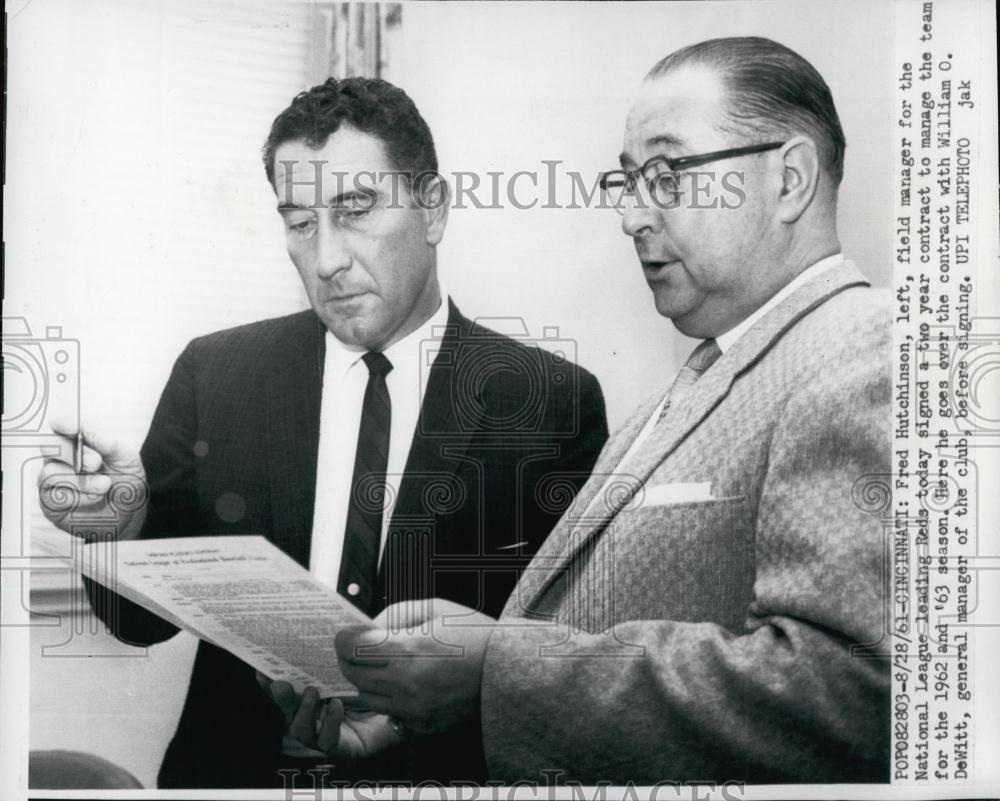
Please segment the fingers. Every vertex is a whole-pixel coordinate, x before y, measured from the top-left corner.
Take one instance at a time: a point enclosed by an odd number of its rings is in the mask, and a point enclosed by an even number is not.
[[[39,473],[38,482],[39,504],[46,517],[57,525],[64,526],[68,515],[74,512],[87,512],[93,507],[104,505],[112,484],[110,477],[103,474],[93,474],[75,475],[64,463],[52,462],[43,466]]]
[[[419,599],[400,602],[386,607],[373,621],[377,626],[390,631],[397,631],[416,628],[434,619],[446,616],[463,617],[480,615],[476,610],[449,600],[435,597],[428,599]]]
[[[482,613],[477,610],[450,600],[441,598],[432,598],[429,602],[430,609],[433,617],[442,618],[446,617],[467,618],[483,617]]]
[[[313,687],[306,687],[300,697],[288,682],[272,680],[264,674],[256,672],[256,681],[270,696],[284,716],[287,735],[308,748],[319,748],[326,753],[334,753],[339,741],[340,733],[340,725],[344,718],[343,706],[336,698],[326,702],[320,699],[318,691]]]
[[[400,708],[400,704],[394,701],[388,696],[361,691],[357,697],[357,701],[367,709],[373,712],[393,715],[402,716],[404,710]]]
[[[327,754],[335,754],[340,740],[340,728],[344,718],[344,706],[336,697],[327,701],[321,713],[321,722],[317,736],[317,748]]]
[[[138,454],[114,439],[69,421],[54,418],[48,422],[53,432],[61,437],[66,442],[59,455],[52,458],[72,464],[73,453],[76,443],[77,432],[82,431],[84,446],[84,471],[95,472],[100,469],[102,463],[113,469],[135,465],[138,460]]]
[[[415,628],[433,617],[433,604],[436,599],[421,599],[400,602],[386,607],[373,621],[376,625],[384,630],[396,631]]]
[[[272,699],[282,712],[284,716],[286,726],[290,725],[294,718],[299,705],[297,695],[289,683],[282,681],[275,681],[270,684],[270,692]]]
[[[117,440],[108,437],[88,429],[83,429],[84,444],[96,452],[110,469],[117,469],[131,467],[138,462],[138,454]]]
[[[374,628],[352,627],[336,633],[334,645],[340,664],[349,663],[370,667],[386,667],[401,658],[406,658],[417,655],[427,656],[436,655],[454,655],[455,647],[441,642],[439,637],[430,631],[424,633],[402,630],[396,631]],[[437,619],[429,625],[434,625]]]
[[[49,494],[56,492],[61,488],[76,491],[84,495],[103,497],[110,489],[112,481],[109,476],[99,473],[86,473],[78,475],[72,472],[72,468],[59,461],[52,461],[44,464],[38,475],[38,485],[40,490]]]
[[[70,439],[74,439],[80,428],[79,424],[67,418],[59,416],[54,416],[48,419],[49,426],[54,433]]]
[[[84,445],[82,449],[81,460],[83,473],[96,473],[101,470],[104,465],[104,461],[100,453],[92,448]]]
[[[302,694],[299,704],[292,717],[288,727],[288,733],[300,742],[311,747],[316,743],[317,731],[317,717],[319,712],[320,702],[318,691],[313,687],[307,687]]]
[[[385,667],[388,663],[386,658],[375,655],[366,655],[366,651],[385,641],[385,633],[376,629],[361,627],[348,627],[338,632],[335,637],[335,649],[340,663],[357,663],[372,667]]]
[[[380,667],[368,667],[350,663],[340,663],[341,671],[347,679],[361,691],[386,697],[392,694],[394,687],[389,683],[387,669]]]
[[[45,463],[57,463],[68,469],[73,470],[76,459],[77,442],[75,437],[70,438],[59,436],[59,443],[60,447],[57,453],[50,453],[51,443],[42,447],[46,455]],[[82,468],[83,472],[96,472],[100,470],[104,462],[100,453],[84,444],[81,451]]]

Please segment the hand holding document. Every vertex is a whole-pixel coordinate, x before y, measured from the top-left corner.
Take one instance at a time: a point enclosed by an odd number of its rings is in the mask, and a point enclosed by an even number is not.
[[[372,625],[372,620],[332,589],[316,580],[309,572],[261,536],[220,536],[95,543],[83,547],[81,570],[87,576],[181,628],[228,651],[272,679],[288,682],[299,694],[308,686],[316,687],[321,697],[357,695],[355,687],[340,674],[334,643],[336,633],[347,626]]]
[[[288,756],[325,759],[330,758],[339,761],[352,762],[372,757],[403,742],[404,737],[401,725],[391,720],[387,715],[375,713],[358,706],[354,698],[341,701],[338,697],[322,700],[314,688],[308,688],[301,694],[296,694],[286,682],[273,681],[258,672],[258,683],[282,712],[286,726],[281,749]]]

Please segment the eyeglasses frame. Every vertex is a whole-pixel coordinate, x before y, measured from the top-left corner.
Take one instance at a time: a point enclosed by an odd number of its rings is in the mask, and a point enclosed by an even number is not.
[[[664,155],[656,155],[647,160],[641,167],[631,170],[619,169],[602,172],[597,183],[602,191],[608,191],[607,182],[612,175],[622,175],[625,186],[631,181],[633,185],[637,185],[636,179],[642,177],[652,197],[652,179],[646,179],[646,172],[650,165],[659,162],[665,162],[671,174],[679,174],[683,169],[701,165],[720,160],[769,151],[784,146],[786,141],[764,143],[675,158]],[[654,180],[668,171],[662,171],[653,176]]]

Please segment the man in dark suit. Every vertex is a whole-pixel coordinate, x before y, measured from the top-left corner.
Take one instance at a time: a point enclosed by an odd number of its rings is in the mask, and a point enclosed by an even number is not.
[[[288,250],[310,298],[312,310],[215,333],[192,341],[177,360],[140,454],[132,454],[88,431],[82,473],[67,476],[67,465],[54,459],[43,469],[38,488],[48,518],[71,531],[74,512],[106,509],[119,515],[119,538],[262,534],[370,615],[395,602],[440,596],[497,616],[523,568],[588,475],[607,435],[603,401],[597,381],[557,350],[553,353],[495,333],[466,319],[440,289],[435,255],[447,221],[449,189],[439,176],[431,132],[406,93],[381,80],[331,80],[300,95],[275,121],[263,155],[284,223]],[[293,697],[287,685],[272,684],[224,650],[200,642],[184,711],[159,773],[160,787],[281,787],[283,767],[307,768],[329,760],[310,731],[300,735],[301,712],[316,709],[315,694]],[[449,738],[406,741],[386,715],[348,714],[336,753],[339,777],[478,779],[484,776],[476,723]],[[161,642],[176,633],[174,626],[88,582],[93,607],[122,640],[143,645]],[[68,482],[80,492],[75,510],[57,506],[53,492]],[[148,503],[116,508],[123,486],[148,495]],[[375,762],[363,761],[371,744],[400,746]]]

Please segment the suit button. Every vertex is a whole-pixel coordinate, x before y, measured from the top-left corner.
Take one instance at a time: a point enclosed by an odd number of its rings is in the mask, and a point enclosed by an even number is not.
[[[356,583],[350,583],[347,588],[347,591],[350,596],[357,596],[360,592],[360,586]]]

